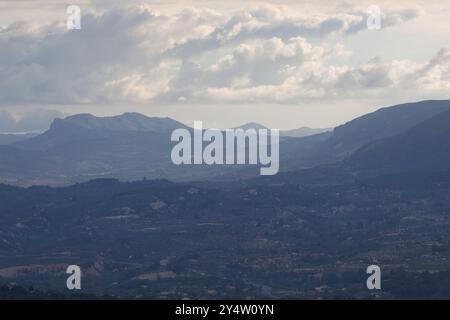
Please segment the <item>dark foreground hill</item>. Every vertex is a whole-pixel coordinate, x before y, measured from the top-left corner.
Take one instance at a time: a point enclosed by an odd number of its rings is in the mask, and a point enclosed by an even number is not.
[[[0,283],[13,282],[25,287],[32,286],[40,290],[65,291],[66,269],[69,264],[81,265],[83,272],[83,292],[119,296],[157,298],[369,298],[375,295],[365,288],[366,266],[373,264],[380,265],[383,271],[383,290],[376,293],[381,298],[450,298],[446,279],[450,279],[450,265],[447,260],[450,254],[450,172],[441,172],[437,174],[413,173],[383,177],[337,186],[310,187],[294,184],[237,188],[228,191],[200,188],[163,181],[148,181],[121,183],[115,180],[98,180],[65,188],[32,187],[26,189],[0,185]]]
[[[364,146],[348,159],[347,163],[355,169],[369,172],[377,174],[391,172],[419,170],[426,171],[436,171],[450,169],[450,110],[439,114],[432,118],[420,123],[400,134],[388,138],[377,140]]]

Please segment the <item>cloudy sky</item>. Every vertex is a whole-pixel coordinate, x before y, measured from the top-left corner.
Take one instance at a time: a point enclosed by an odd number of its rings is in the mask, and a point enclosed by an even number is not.
[[[110,115],[133,111],[156,116],[169,116],[189,124],[196,120],[203,120],[208,126],[228,127],[247,122],[258,122],[276,128],[285,129],[303,126],[320,127],[334,126],[383,106],[425,99],[450,99],[450,1],[310,1],[288,0],[257,1],[213,0],[156,1],[74,0],[0,0],[0,126],[14,118],[17,123],[40,121],[60,115],[87,112],[99,115]],[[81,9],[81,30],[66,30],[67,5],[78,5]],[[368,6],[378,6],[382,12],[380,31],[367,28]]]

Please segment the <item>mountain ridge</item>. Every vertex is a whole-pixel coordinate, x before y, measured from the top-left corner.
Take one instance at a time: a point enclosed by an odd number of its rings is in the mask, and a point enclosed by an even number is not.
[[[127,113],[119,116],[99,118],[88,114],[81,114],[62,119],[56,119],[49,130],[39,136],[11,144],[7,156],[0,157],[0,180],[13,178],[30,183],[71,183],[104,177],[113,177],[128,181],[142,178],[155,179],[163,178],[178,181],[214,180],[235,181],[259,176],[257,166],[175,166],[170,159],[173,144],[169,138],[173,129],[183,127],[191,131],[193,129],[169,118],[151,118],[135,113]],[[340,163],[371,142],[392,137],[407,131],[413,127],[446,111],[450,111],[450,101],[444,100],[439,101],[430,100],[414,103],[409,103],[381,109],[348,122],[332,131],[299,138],[283,137],[280,141],[280,172],[291,172]],[[328,175],[345,178],[342,173],[320,169],[316,171],[320,181]],[[308,173],[310,182],[314,180],[314,174]],[[40,159],[35,163],[24,160],[28,159]],[[290,180],[297,175],[293,174]]]

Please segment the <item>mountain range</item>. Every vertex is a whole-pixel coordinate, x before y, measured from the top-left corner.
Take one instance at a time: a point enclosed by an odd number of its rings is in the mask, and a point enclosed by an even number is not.
[[[317,128],[301,127],[301,128],[289,130],[280,130],[280,137],[294,137],[296,138],[305,137],[321,133],[328,132],[333,130],[333,128]],[[258,130],[261,129],[271,129],[267,127],[257,123],[248,123],[241,126],[235,128],[245,129],[243,130],[252,129]]]
[[[163,178],[175,181],[218,180],[228,181],[257,177],[258,168],[254,166],[177,166],[172,163],[170,156],[172,145],[170,138],[172,131],[179,128],[192,129],[181,123],[169,118],[152,118],[136,113],[127,113],[113,117],[96,117],[87,113],[54,120],[49,130],[36,136],[23,138],[0,147],[0,181],[11,184],[22,185],[42,184],[61,185],[108,177],[124,180],[155,179]],[[337,166],[341,172],[364,173],[373,174],[417,168],[447,168],[448,132],[445,127],[449,120],[450,101],[426,101],[404,104],[380,109],[374,112],[357,118],[330,131],[319,129],[319,133],[301,137],[295,135],[314,133],[310,130],[300,129],[294,132],[282,132],[280,142],[280,171],[285,172],[299,171],[307,175],[304,170],[325,170],[323,166]],[[250,123],[239,127],[259,129],[265,127],[255,123]]]
[[[381,139],[375,140],[365,145],[354,153],[347,161],[347,164],[352,165],[358,170],[366,170],[373,171],[373,168],[377,168],[377,171],[385,173],[403,171],[415,171],[419,170],[432,171],[446,170],[450,168],[450,111],[446,111],[438,114],[429,119],[419,123],[396,135]]]
[[[280,142],[281,172],[275,176],[259,177],[254,167],[178,167],[170,165],[170,132],[184,125],[171,119],[149,118],[136,114],[99,118],[89,115],[78,115],[55,121],[49,130],[41,135],[0,147],[0,177],[10,185],[0,184],[0,296],[46,296],[47,291],[67,295],[65,269],[72,263],[83,269],[83,293],[121,297],[161,299],[381,299],[449,298],[450,257],[450,101],[424,101],[385,108],[353,120],[332,130],[305,137],[281,137]],[[375,292],[366,289],[366,267],[375,263],[382,267],[382,290]],[[58,187],[41,186],[19,187],[36,183],[44,185],[72,184]],[[16,285],[40,290],[9,290]],[[109,178],[93,179],[100,176],[136,181],[121,181]],[[245,128],[262,128],[256,124],[247,124]]]

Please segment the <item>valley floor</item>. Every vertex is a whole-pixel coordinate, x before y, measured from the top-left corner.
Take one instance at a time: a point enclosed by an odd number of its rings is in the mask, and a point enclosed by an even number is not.
[[[399,175],[335,186],[309,187],[293,184],[244,187],[233,190],[205,189],[163,181],[147,181],[123,183],[113,180],[98,180],[65,188],[36,187],[25,189],[0,185],[0,283],[9,283],[67,294],[65,270],[69,264],[79,264],[83,271],[82,292],[113,295],[118,297],[163,299],[176,298],[211,299],[247,298],[280,299],[355,298],[450,298],[450,188],[450,174]],[[380,265],[382,272],[382,290],[370,291],[366,288],[366,267],[373,264]]]

